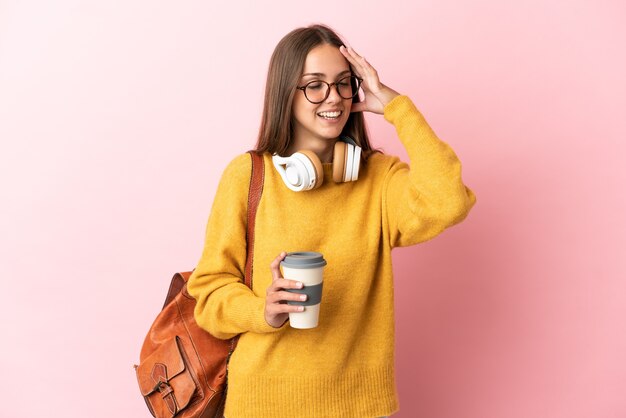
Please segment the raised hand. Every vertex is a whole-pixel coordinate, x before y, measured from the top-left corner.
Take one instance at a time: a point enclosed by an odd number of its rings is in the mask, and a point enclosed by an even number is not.
[[[363,57],[358,54],[350,47],[340,46],[340,51],[348,61],[356,75],[363,79],[361,86],[365,94],[364,100],[359,103],[353,103],[351,112],[368,111],[379,114],[383,114],[385,105],[398,95],[399,93],[381,83],[377,72],[371,64]]]

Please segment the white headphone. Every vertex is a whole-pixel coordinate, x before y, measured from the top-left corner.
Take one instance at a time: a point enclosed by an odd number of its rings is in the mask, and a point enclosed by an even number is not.
[[[321,161],[313,151],[305,150],[301,150],[288,157],[281,157],[275,154],[272,158],[273,163],[288,188],[296,192],[310,190],[322,186],[324,175]],[[333,160],[333,179],[336,183],[353,181],[357,181],[360,165],[361,149],[354,140],[347,136],[341,136],[339,141],[335,142]]]

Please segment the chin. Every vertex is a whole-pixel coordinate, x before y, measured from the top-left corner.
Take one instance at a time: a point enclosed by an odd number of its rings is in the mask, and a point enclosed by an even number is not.
[[[338,130],[335,132],[329,132],[327,131],[323,133],[320,133],[319,136],[325,139],[332,140],[337,139],[341,134],[342,130]]]
[[[317,131],[320,136],[327,137],[331,138],[329,137],[335,138],[339,136],[344,129],[345,125],[346,124],[341,124],[343,125],[338,125],[334,127],[324,127],[320,129]]]

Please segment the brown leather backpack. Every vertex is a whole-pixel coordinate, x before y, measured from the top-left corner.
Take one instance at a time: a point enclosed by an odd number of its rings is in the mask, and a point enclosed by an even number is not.
[[[187,291],[186,283],[192,272],[175,273],[171,282],[164,306],[153,323],[144,341],[140,355],[140,365],[134,365],[141,393],[152,415],[157,418],[222,418],[226,396],[228,360],[238,341],[238,336],[228,340],[218,339],[198,326],[194,317],[195,300]],[[251,288],[252,263],[254,247],[254,224],[256,212],[262,193],[264,169],[263,158],[254,152],[249,150],[252,160],[252,169],[248,203],[247,235],[248,245],[244,283]]]

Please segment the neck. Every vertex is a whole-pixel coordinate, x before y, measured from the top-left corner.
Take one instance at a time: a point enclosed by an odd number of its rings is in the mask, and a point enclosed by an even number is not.
[[[287,155],[290,155],[301,150],[309,150],[314,152],[318,157],[322,163],[331,163],[333,158],[334,148],[337,138],[331,140],[318,138],[303,140],[300,138],[295,138],[292,144],[287,151]]]

